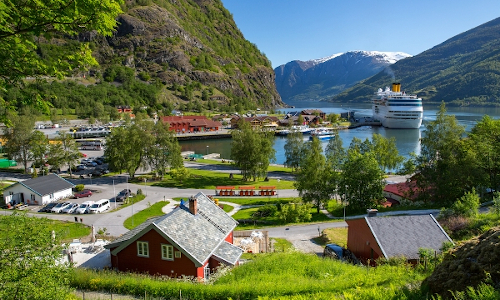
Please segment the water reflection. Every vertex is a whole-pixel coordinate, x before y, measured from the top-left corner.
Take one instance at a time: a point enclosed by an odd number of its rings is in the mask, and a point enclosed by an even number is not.
[[[387,138],[394,137],[400,154],[406,157],[412,152],[420,154],[420,139],[428,122],[436,119],[436,114],[439,110],[439,105],[424,105],[424,120],[421,129],[389,129],[381,127],[362,127],[354,129],[338,131],[340,138],[342,138],[344,147],[348,147],[354,137],[356,137],[362,140],[371,139],[373,133],[377,133]],[[299,103],[288,103],[297,107],[279,110],[283,112],[300,111],[304,109],[320,109],[327,113],[334,113],[338,114],[348,111],[355,111],[359,117],[367,116],[371,116],[371,107],[369,103],[344,104],[320,102],[303,102]],[[470,107],[466,108],[460,107],[447,107],[447,113],[455,115],[458,123],[466,127],[467,132],[486,114],[494,118],[500,117],[500,108],[496,108]],[[221,153],[221,158],[230,159],[231,139],[215,139],[213,140],[202,140],[184,141],[180,142],[183,151],[194,151],[198,154],[215,153]],[[276,137],[274,148],[276,151],[276,162],[281,164],[285,161],[284,150],[284,146],[286,142],[286,137]],[[325,149],[328,142],[324,140],[323,146]]]

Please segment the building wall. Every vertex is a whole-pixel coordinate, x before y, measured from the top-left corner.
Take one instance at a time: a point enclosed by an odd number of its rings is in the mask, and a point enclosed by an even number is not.
[[[4,200],[7,195],[14,194],[13,199],[19,204],[22,200],[27,204],[38,205],[42,205],[59,200],[73,196],[71,188],[55,192],[52,194],[41,196],[35,193],[29,189],[20,184],[16,184],[10,187],[9,187],[4,190]]]
[[[135,241],[117,254],[116,256],[112,255],[112,267],[122,271],[129,271],[141,273],[148,273],[151,275],[155,275],[159,274],[174,277],[178,277],[183,275],[190,276],[198,276],[200,272],[193,262],[181,252],[181,258],[175,258],[174,254],[174,261],[163,260],[161,254],[161,244],[170,244],[161,235],[154,230],[151,230]],[[137,255],[137,241],[147,241],[149,246],[149,257],[141,257]],[[203,268],[201,268],[201,274],[203,277]],[[174,251],[181,251],[174,247]]]
[[[348,227],[348,233],[347,248],[358,258],[362,261],[366,263],[367,259],[373,260],[383,256],[382,252],[373,235],[365,219],[361,218],[362,219],[346,220]]]

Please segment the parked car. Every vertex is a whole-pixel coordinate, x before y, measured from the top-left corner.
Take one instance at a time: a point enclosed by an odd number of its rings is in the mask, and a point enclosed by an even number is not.
[[[89,161],[85,163],[86,166],[91,167],[96,167],[97,165],[97,163],[93,161]]]
[[[92,175],[92,177],[98,177],[103,175],[102,171],[100,169],[96,169],[91,173]]]
[[[74,194],[74,198],[90,197],[92,195],[92,191],[88,190],[82,190],[81,192]]]
[[[38,211],[39,212],[51,212],[51,209],[58,204],[56,202],[52,202],[50,203],[49,203]]]
[[[65,208],[71,204],[70,202],[61,202],[54,206],[51,210],[51,212],[55,213],[59,213]]]
[[[110,208],[110,204],[108,199],[102,199],[92,204],[92,205],[89,210],[89,213],[101,213],[105,211]]]
[[[118,202],[122,202],[127,198],[131,196],[131,190],[129,189],[125,189],[121,191],[120,191],[118,195],[115,197],[115,201]]]
[[[75,213],[80,214],[85,214],[89,213],[89,211],[90,207],[95,203],[92,201],[85,201],[76,209]]]
[[[79,165],[76,167],[76,171],[82,171],[87,169],[88,168],[84,165]]]
[[[67,213],[69,214],[74,212],[79,206],[79,204],[77,203],[71,203],[71,204],[65,207],[61,212],[62,213]]]
[[[324,249],[323,256],[328,258],[342,260],[340,261],[345,261],[353,264],[357,264],[361,263],[359,261],[350,250],[347,249],[335,244],[327,244]]]

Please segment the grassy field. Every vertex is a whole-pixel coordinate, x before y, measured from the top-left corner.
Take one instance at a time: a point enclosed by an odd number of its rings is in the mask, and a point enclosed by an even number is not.
[[[160,201],[143,210],[126,219],[124,222],[124,227],[130,230],[134,228],[150,218],[163,215],[162,208],[170,202],[167,201]]]
[[[286,251],[288,252],[264,254],[257,256],[251,261],[219,275],[212,276],[211,284],[201,284],[191,282],[165,279],[127,273],[115,273],[111,271],[94,271],[82,269],[76,269],[75,274],[70,280],[73,288],[89,290],[112,291],[116,293],[162,298],[173,299],[182,291],[182,299],[291,299],[419,299],[426,299],[425,291],[421,291],[420,284],[427,274],[403,264],[393,266],[389,265],[383,265],[376,268],[361,266],[355,266],[332,260],[319,258],[315,255]]]
[[[274,186],[278,189],[293,189],[293,181],[280,180],[279,182],[275,179],[271,179],[268,181],[264,181],[264,179],[253,181],[242,181],[242,175],[238,174],[233,174],[233,178],[229,178],[229,174],[227,173],[202,170],[193,169],[189,169],[190,177],[185,180],[181,183],[175,181],[168,176],[163,179],[165,180],[158,182],[152,182],[147,184],[151,185],[165,187],[189,188],[202,189],[214,189],[215,191],[216,186],[233,186],[237,187],[244,186],[254,186],[257,188],[260,186]]]
[[[277,215],[266,217],[256,219],[254,223],[240,223],[236,230],[247,230],[266,227],[273,226],[278,226],[290,224],[294,223],[286,223],[278,217],[278,213]],[[232,217],[237,220],[249,220],[253,219],[252,215],[258,210],[258,207],[252,208],[242,209],[235,213]],[[325,214],[321,213],[317,213],[317,209],[311,207],[310,212],[312,217],[310,221],[305,223],[327,222],[330,221],[334,222],[338,220],[329,219]],[[304,224],[303,222],[299,224]]]

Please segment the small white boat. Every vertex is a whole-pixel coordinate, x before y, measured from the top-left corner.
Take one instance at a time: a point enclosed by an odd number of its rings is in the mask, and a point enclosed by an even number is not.
[[[330,128],[318,128],[311,131],[311,135],[309,139],[310,140],[311,140],[315,137],[316,137],[321,140],[328,140],[334,137],[335,137],[335,135]]]

